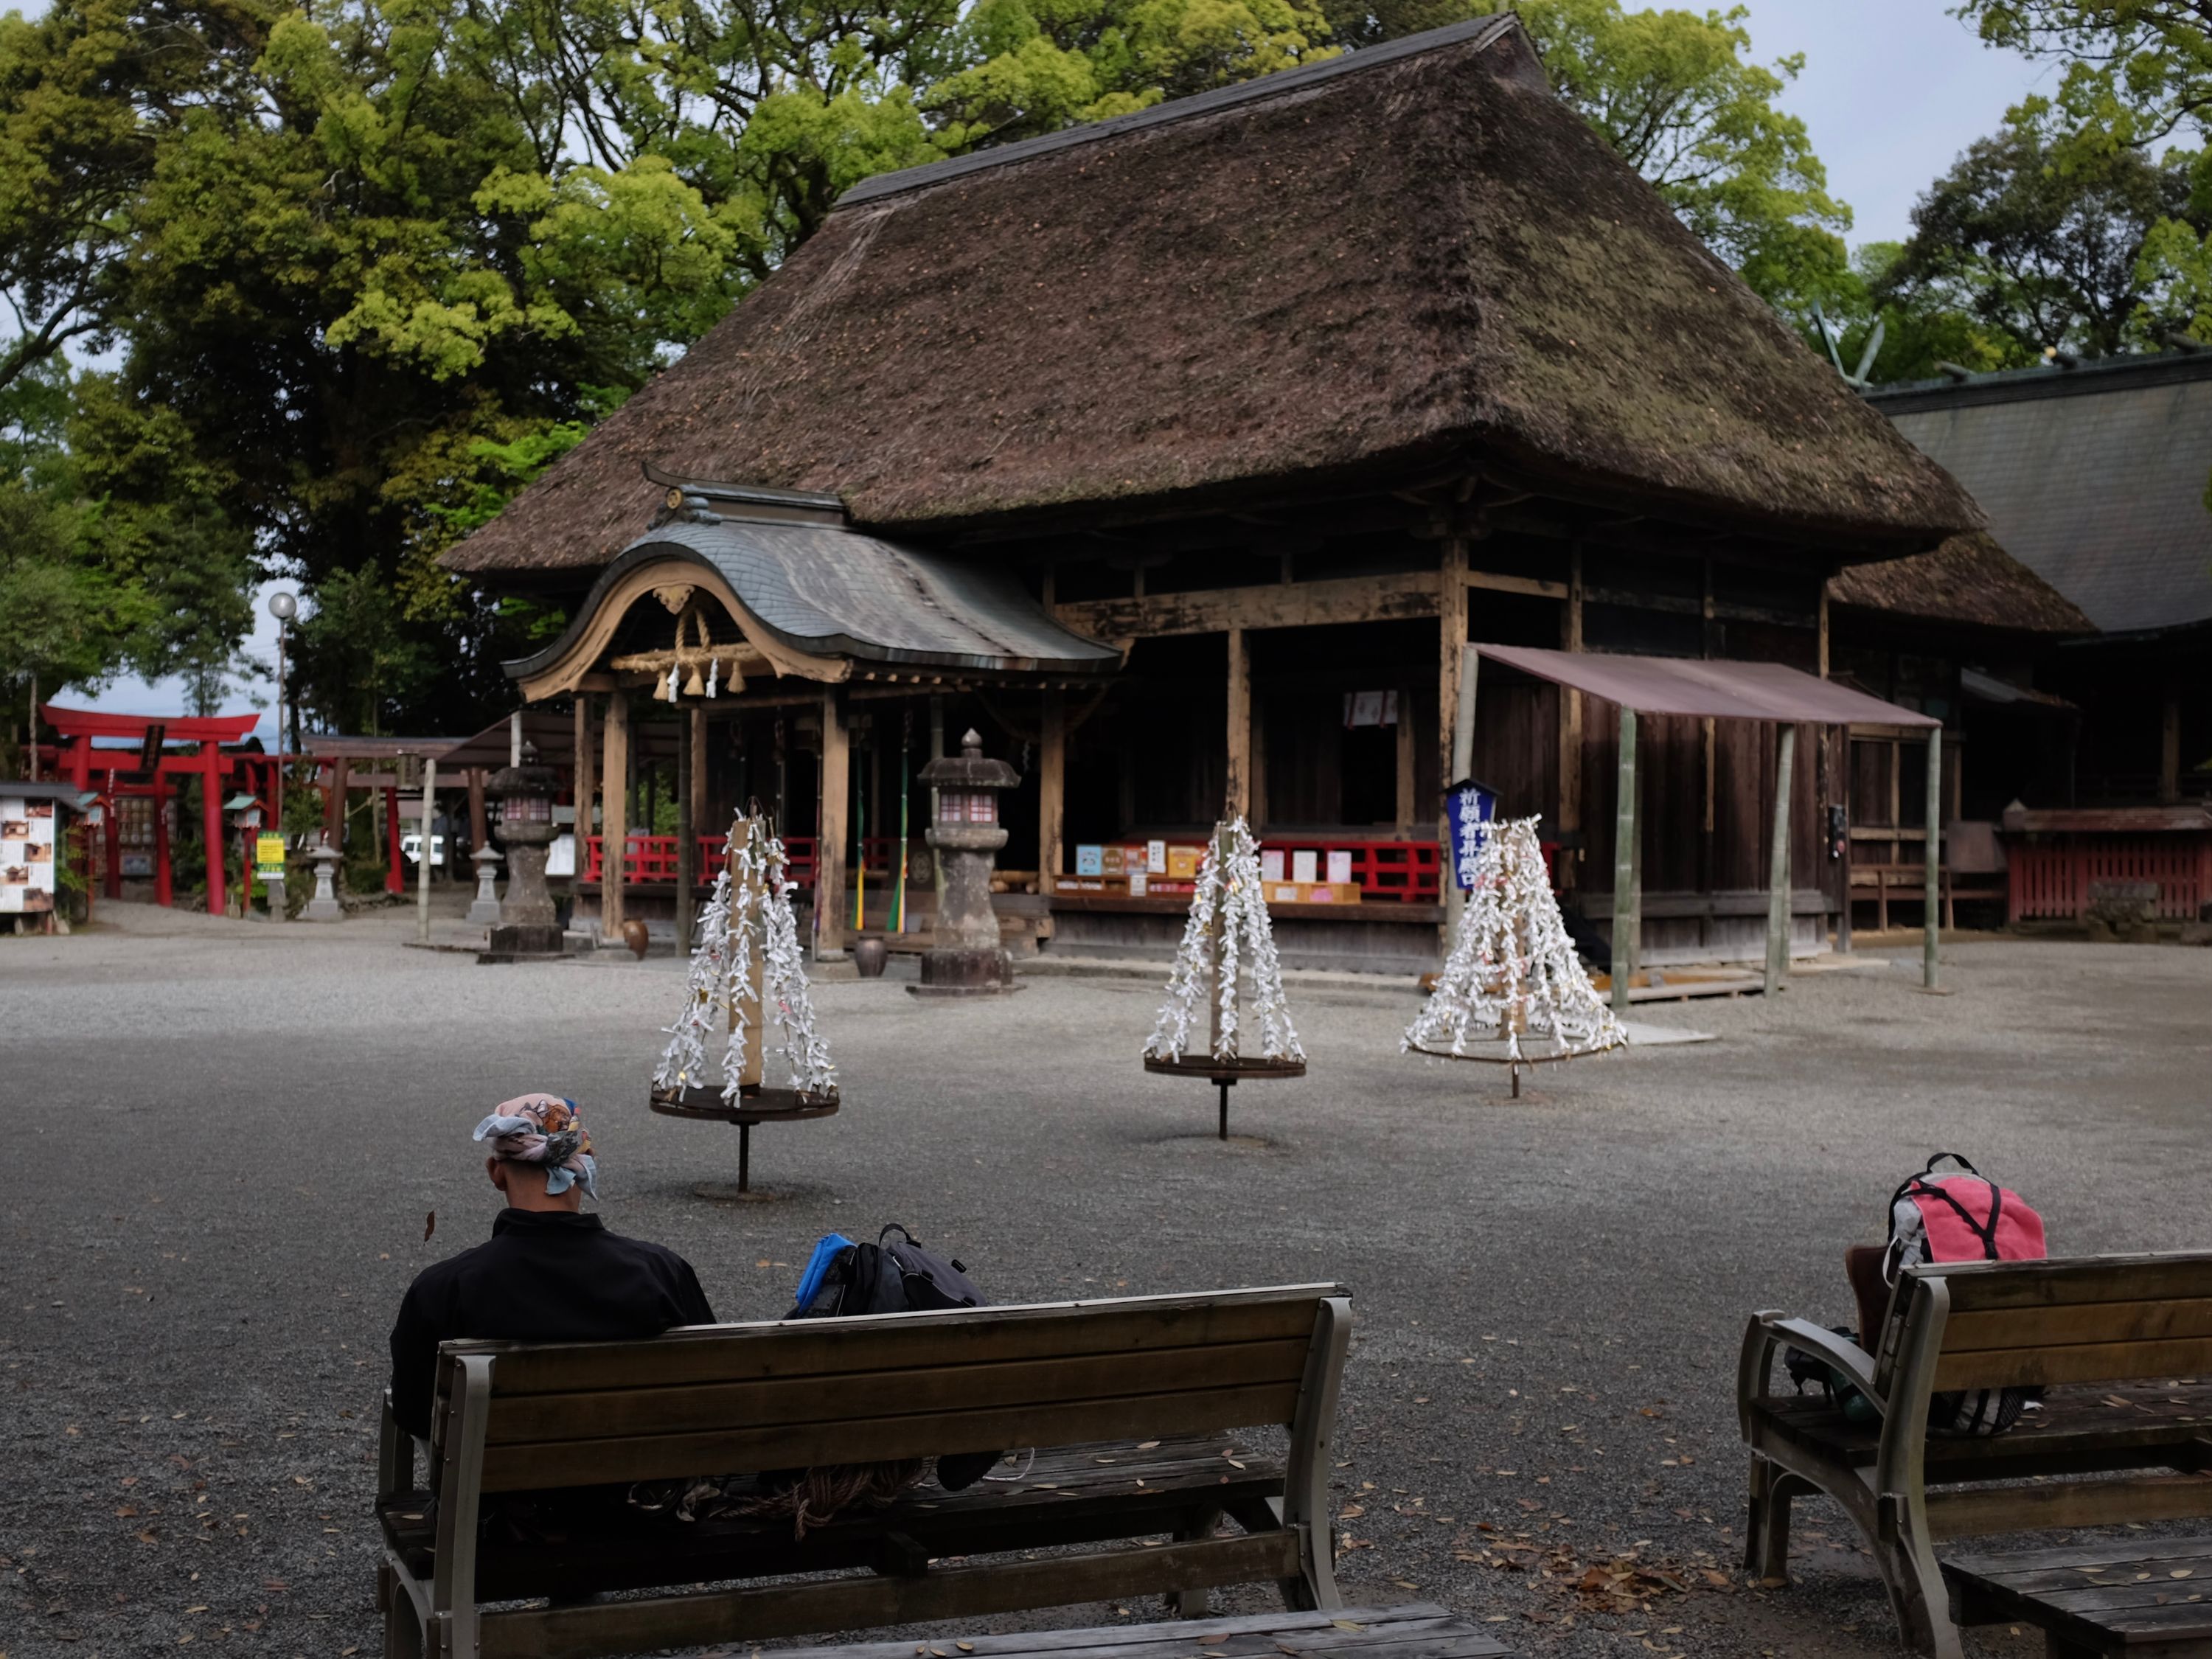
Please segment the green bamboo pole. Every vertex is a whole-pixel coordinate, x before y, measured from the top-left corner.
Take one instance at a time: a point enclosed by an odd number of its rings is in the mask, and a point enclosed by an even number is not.
[[[1630,979],[1634,969],[1638,906],[1636,890],[1637,804],[1637,711],[1623,705],[1619,710],[1619,750],[1614,866],[1611,1002],[1615,1012],[1625,1015],[1629,1008]]]
[[[1770,854],[1769,901],[1766,940],[1765,994],[1771,999],[1781,990],[1788,963],[1790,897],[1790,812],[1796,731],[1794,724],[1784,722],[1779,727],[1775,799],[1772,818],[1772,841]]]

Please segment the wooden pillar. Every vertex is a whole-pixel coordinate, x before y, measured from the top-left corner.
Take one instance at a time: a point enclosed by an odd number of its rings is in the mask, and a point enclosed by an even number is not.
[[[629,823],[628,800],[631,726],[629,693],[618,690],[609,696],[604,728],[604,763],[600,790],[602,799],[602,836],[600,930],[603,939],[617,939],[625,918],[625,857]]]
[[[1624,706],[1619,709],[1619,744],[1611,951],[1611,1003],[1616,1014],[1625,1015],[1629,1008],[1630,980],[1633,973],[1639,917],[1636,854],[1639,830],[1638,820],[1637,715],[1635,709]]]
[[[2175,804],[2180,800],[2181,701],[2179,684],[2170,680],[2164,689],[2158,798],[2160,804]]]
[[[115,793],[113,769],[107,773],[107,801],[103,811],[103,896],[109,899],[118,899],[121,892],[119,799]]]
[[[485,791],[485,771],[482,767],[472,767],[467,769],[466,781],[471,852],[488,844],[489,834]],[[578,798],[580,804],[580,811],[588,811],[588,797],[580,793]]]
[[[349,785],[349,760],[340,757],[333,763],[333,778],[330,793],[325,800],[324,836],[329,845],[343,850],[345,828],[345,816]]]
[[[1942,829],[1942,729],[1939,725],[1929,730],[1927,757],[1923,893],[1924,919],[1923,939],[1923,987],[1930,991],[1938,988],[1939,896]]]
[[[434,864],[436,763],[434,757],[425,759],[421,807],[422,815],[417,869],[416,908],[416,942],[426,945],[430,941],[430,914],[429,904],[431,877]]]
[[[222,796],[219,771],[219,745],[210,738],[202,744],[203,832],[205,847],[207,908],[210,915],[223,915],[227,897],[225,863],[226,839],[222,819]]]
[[[690,779],[690,810],[696,831],[707,823],[709,775],[709,727],[705,708],[694,706],[689,712],[692,763]]]
[[[173,878],[171,839],[168,830],[168,821],[166,775],[160,769],[158,762],[151,776],[151,798],[155,874],[155,902],[164,908],[173,905]]]
[[[1446,788],[1463,777],[1471,756],[1472,729],[1461,732],[1462,669],[1468,640],[1468,542],[1463,535],[1452,535],[1443,542],[1439,573],[1439,725],[1442,782]],[[1440,888],[1446,908],[1440,933],[1440,949],[1447,953],[1465,900],[1455,880],[1456,856],[1447,807],[1440,801],[1438,823]]]
[[[675,786],[676,825],[676,860],[674,922],[678,951],[688,956],[690,945],[696,854],[693,791],[698,768],[696,752],[698,711],[693,710],[688,719],[679,722],[677,736],[677,761]]]
[[[1401,685],[1399,691],[1397,723],[1395,728],[1395,823],[1401,836],[1412,837],[1419,817],[1416,788],[1418,757],[1412,714],[1413,697],[1412,687]],[[1255,754],[1256,762],[1261,748],[1255,737]]]
[[[1827,585],[1824,580],[1820,592],[1817,613],[1817,670],[1819,677],[1824,679],[1830,678],[1831,639],[1830,609]]]
[[[1040,729],[1039,793],[1038,893],[1048,897],[1054,891],[1062,859],[1065,834],[1065,787],[1066,739],[1064,693],[1057,689],[1043,692]]]
[[[1765,994],[1771,998],[1779,994],[1789,958],[1791,890],[1790,813],[1796,731],[1794,723],[1785,722],[1779,726],[1769,874],[1769,896],[1765,962]]]
[[[388,894],[396,896],[404,896],[404,889],[398,796],[396,787],[386,786],[382,793],[386,827],[386,886]],[[397,770],[398,761],[396,756],[389,763]]]
[[[574,697],[573,792],[576,817],[574,832],[577,839],[576,867],[580,872],[584,869],[586,854],[586,841],[592,833],[597,782],[590,695],[579,690]],[[472,782],[472,789],[481,789],[480,778]],[[472,795],[472,815],[476,808]]]
[[[823,690],[814,925],[817,960],[842,960],[845,954],[845,854],[848,827],[850,751],[844,687],[831,684]]]
[[[1250,819],[1252,810],[1251,776],[1251,684],[1249,646],[1244,629],[1231,626],[1226,635],[1226,758],[1224,817]]]
[[[942,695],[933,694],[929,696],[929,759],[933,762],[945,758],[945,700]],[[937,917],[943,914],[945,881],[943,859],[933,847],[930,860],[935,907],[930,924],[933,933]],[[935,824],[940,817],[939,790],[933,785],[928,792],[929,823]],[[1048,566],[1045,576],[1048,596],[1051,588],[1053,573]]]

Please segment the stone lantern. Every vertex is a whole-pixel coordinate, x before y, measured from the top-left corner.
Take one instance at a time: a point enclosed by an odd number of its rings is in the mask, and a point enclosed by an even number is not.
[[[937,814],[925,836],[944,870],[943,898],[937,915],[933,946],[921,955],[921,983],[908,988],[916,996],[1000,995],[1016,990],[1011,956],[1001,943],[999,924],[991,903],[991,878],[995,853],[1006,843],[1007,833],[999,823],[998,795],[1020,781],[1015,769],[1005,762],[981,757],[980,734],[972,728],[963,736],[961,756],[933,760],[920,770],[917,781],[936,791]]]
[[[507,895],[499,908],[499,921],[490,928],[482,961],[503,962],[561,956],[564,950],[563,936],[545,880],[546,852],[556,832],[551,808],[560,782],[555,769],[530,763],[526,756],[525,763],[508,766],[493,774],[485,785],[486,796],[501,803],[497,836],[505,848],[509,875]]]
[[[304,912],[304,919],[312,922],[336,922],[343,920],[343,911],[334,889],[334,873],[343,860],[341,854],[324,839],[309,855],[314,866],[313,893]]]

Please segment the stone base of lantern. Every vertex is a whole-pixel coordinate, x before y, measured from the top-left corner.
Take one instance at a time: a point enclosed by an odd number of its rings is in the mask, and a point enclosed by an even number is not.
[[[921,954],[921,982],[906,987],[910,994],[926,998],[988,996],[1010,994],[1024,988],[1015,980],[1012,956],[1005,948],[984,949],[944,948],[927,951]]]
[[[489,929],[486,949],[478,955],[478,963],[498,963],[562,957],[568,953],[564,931],[556,924],[525,923],[495,926]]]

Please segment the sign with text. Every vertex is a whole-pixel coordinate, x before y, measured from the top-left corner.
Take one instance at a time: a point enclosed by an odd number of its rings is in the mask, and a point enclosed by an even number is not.
[[[1458,886],[1464,890],[1474,887],[1475,862],[1482,849],[1491,823],[1496,819],[1497,792],[1471,778],[1454,785],[1445,794],[1452,838],[1452,857]]]

